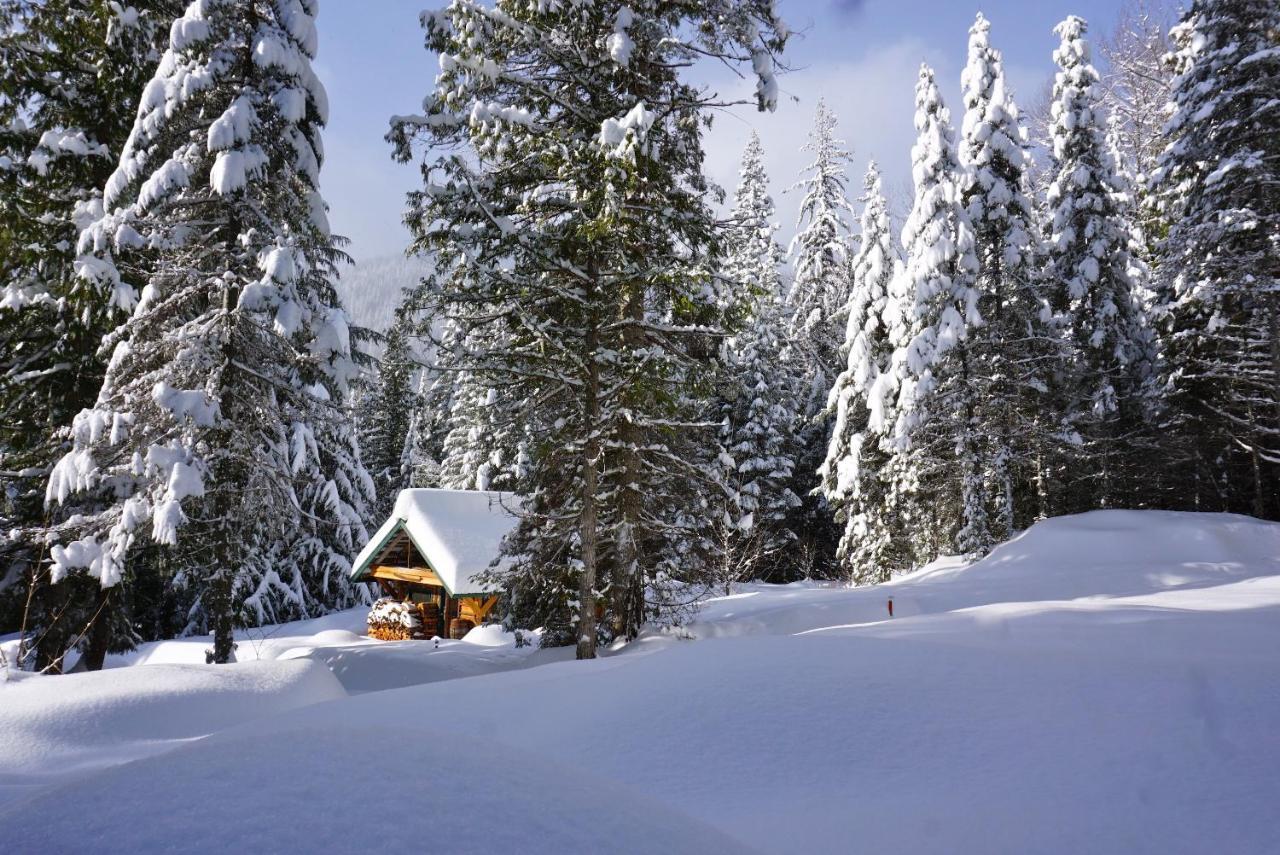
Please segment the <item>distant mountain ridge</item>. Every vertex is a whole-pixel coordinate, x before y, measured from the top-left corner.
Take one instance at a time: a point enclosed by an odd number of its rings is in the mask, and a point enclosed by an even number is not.
[[[393,321],[395,311],[402,301],[405,289],[415,286],[431,268],[430,260],[422,257],[407,257],[395,255],[369,259],[340,269],[337,290],[354,324],[384,333]]]

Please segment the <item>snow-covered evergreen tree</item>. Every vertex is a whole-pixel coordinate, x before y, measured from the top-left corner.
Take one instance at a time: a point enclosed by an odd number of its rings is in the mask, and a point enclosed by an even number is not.
[[[838,536],[830,507],[820,491],[816,473],[826,455],[832,427],[825,403],[835,378],[842,369],[841,350],[850,285],[849,273],[852,209],[846,196],[848,150],[836,134],[836,116],[820,99],[808,141],[803,148],[814,157],[793,189],[803,191],[797,230],[789,248],[794,277],[788,294],[789,325],[786,345],[799,380],[800,448],[792,490],[804,501],[794,516],[792,528],[801,534],[801,553],[808,566],[805,575],[826,575],[832,568]]]
[[[991,492],[994,537],[1006,540],[1016,529],[1028,525],[1035,515],[1035,462],[1058,431],[1046,394],[1056,368],[1057,343],[1040,290],[1038,228],[1028,190],[1029,152],[1019,112],[1007,88],[1001,56],[989,43],[990,24],[980,13],[970,31],[968,61],[961,78],[965,108],[957,157],[963,170],[960,192],[972,229],[977,270],[975,286],[982,325],[971,328],[965,345],[970,359],[969,389],[975,400],[975,427],[981,434],[981,473]]]
[[[897,538],[896,518],[888,504],[892,481],[890,444],[886,442],[888,377],[893,354],[887,315],[898,307],[890,301],[890,286],[900,263],[878,166],[872,161],[866,174],[860,233],[861,243],[852,263],[852,287],[848,306],[845,343],[846,367],[836,378],[827,405],[836,414],[827,454],[819,471],[823,493],[845,527],[836,553],[843,573],[857,585],[887,580],[901,560]]]
[[[0,532],[0,633],[17,630],[25,617],[27,662],[41,669],[58,667],[63,652],[76,640],[89,667],[99,667],[108,647],[119,649],[136,636],[131,624],[145,619],[127,614],[123,597],[74,580],[52,586],[35,531],[44,523],[43,484],[49,468],[65,450],[65,427],[79,410],[92,404],[106,364],[96,353],[101,336],[112,325],[104,298],[75,277],[75,239],[112,169],[128,135],[142,89],[163,48],[168,26],[181,7],[179,0],[140,0],[126,7],[103,0],[0,0]],[[129,603],[142,611],[154,603]]]
[[[1098,73],[1091,64],[1084,20],[1071,15],[1054,29],[1062,40],[1053,57],[1060,68],[1055,78],[1051,111],[1052,170],[1054,178],[1046,193],[1051,215],[1048,251],[1053,285],[1048,297],[1060,316],[1068,343],[1071,367],[1065,418],[1082,440],[1072,468],[1078,481],[1076,507],[1109,506],[1128,500],[1123,451],[1142,429],[1149,402],[1149,364],[1142,323],[1135,295],[1140,267],[1131,253],[1134,224],[1124,217],[1124,200],[1106,140]]]
[[[102,342],[111,359],[96,404],[75,417],[72,447],[48,480],[48,501],[63,508],[51,551],[57,576],[83,570],[108,588],[127,578],[130,556],[145,537],[164,547],[175,585],[193,592],[189,628],[214,632],[213,661],[226,662],[233,656],[231,634],[235,624],[282,620],[351,605],[368,595],[348,582],[349,558],[364,538],[372,485],[361,463],[346,402],[355,373],[349,329],[332,284],[333,265],[339,257],[317,185],[327,101],[310,63],[316,51],[315,4],[309,0],[274,5],[240,0],[193,2],[171,28],[169,46],[144,93],[132,133],[106,188],[99,217],[80,236],[77,270],[130,318]]]
[[[1280,45],[1280,7],[1264,0],[1196,1],[1173,33],[1176,76],[1173,85],[1173,112],[1164,132],[1169,140],[1153,179],[1170,230],[1159,251],[1169,327],[1165,351],[1171,408],[1184,443],[1179,460],[1192,477],[1185,489],[1197,508],[1224,508],[1275,517],[1280,486],[1280,204]]]
[[[960,197],[961,170],[954,147],[954,132],[931,67],[922,66],[916,89],[916,141],[912,155],[915,198],[901,237],[906,259],[898,289],[906,322],[892,368],[898,383],[894,443],[901,457],[905,489],[927,499],[910,539],[917,559],[944,550],[979,555],[992,545],[974,382],[976,369],[967,342],[970,329],[982,325],[976,281],[977,263],[969,218]]]
[[[695,580],[707,570],[706,507],[719,475],[701,422],[724,313],[712,286],[717,232],[702,171],[700,118],[712,96],[682,81],[683,67],[709,54],[732,64],[749,62],[757,76],[757,104],[771,109],[777,97],[772,58],[787,38],[770,2],[537,4],[500,0],[493,6],[466,1],[424,17],[428,48],[440,54],[442,69],[420,115],[396,119],[390,137],[401,160],[413,159],[416,140],[432,147],[423,162],[424,189],[411,194],[409,216],[419,248],[436,253],[437,269],[421,289],[429,318],[458,323],[468,343],[463,367],[488,387],[510,392],[516,420],[533,433],[522,522],[507,546],[515,561],[501,572],[516,609],[546,625],[572,627],[580,657],[594,657],[598,634],[596,602],[603,600],[606,636],[633,636],[644,621],[665,611],[672,582]]]
[[[1169,302],[1167,294],[1158,293],[1164,284],[1152,274],[1158,241],[1168,230],[1169,224],[1161,214],[1155,195],[1149,191],[1150,178],[1167,141],[1164,130],[1175,67],[1167,58],[1171,45],[1168,35],[1176,8],[1172,0],[1126,0],[1114,29],[1098,43],[1105,69],[1102,73],[1103,101],[1108,121],[1108,146],[1115,164],[1117,184],[1122,197],[1122,216],[1133,225],[1132,254],[1143,265],[1135,293],[1146,325],[1147,345],[1158,365],[1159,338],[1155,330],[1163,323],[1162,314]],[[1155,404],[1160,404],[1158,389]]]
[[[513,416],[520,410],[510,391],[486,382],[478,373],[461,369],[450,399],[450,407],[443,423],[442,453],[438,478],[439,487],[448,489],[513,491],[519,488],[526,467],[528,454],[525,425]]]
[[[763,161],[763,149],[758,135],[753,129],[743,153],[733,207],[724,241],[725,247],[721,270],[721,303],[725,308],[726,319],[732,329],[744,327],[748,318],[754,314],[760,296],[781,293],[785,296],[786,284],[784,277],[785,253],[777,241],[776,207],[769,189],[769,183]],[[786,340],[786,328],[778,332]]]
[[[753,132],[744,153],[723,270],[730,292],[741,297],[729,302],[730,319],[741,301],[749,313],[745,329],[726,344],[725,385],[733,389],[724,407],[724,480],[731,493],[721,525],[723,580],[728,581],[757,578],[786,580],[793,577],[795,533],[790,529],[790,516],[801,503],[790,488],[797,454],[797,377],[792,363],[785,358],[786,312],[781,249],[774,236],[777,229],[774,202],[768,191],[759,137]]]
[[[361,397],[359,410],[361,456],[366,468],[373,480],[377,494],[377,518],[384,518],[389,514],[400,490],[409,486],[410,473],[404,465],[404,450],[410,434],[412,420],[419,405],[415,391],[415,375],[418,365],[410,340],[407,319],[397,318],[386,335],[381,357],[377,364],[376,373]]]
[[[836,136],[836,115],[819,99],[812,131],[803,149],[814,156],[794,190],[803,191],[796,234],[789,248],[794,277],[788,297],[791,317],[788,335],[808,386],[804,416],[809,419],[822,410],[834,376],[841,370],[838,352],[843,340],[845,310],[849,295],[849,261],[853,212],[846,195],[848,151]]]

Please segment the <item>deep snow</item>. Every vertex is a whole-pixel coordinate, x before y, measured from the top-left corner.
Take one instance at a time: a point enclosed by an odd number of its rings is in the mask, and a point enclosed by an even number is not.
[[[18,762],[0,752],[2,780],[35,795],[0,807],[0,837],[16,851],[347,851],[360,845],[465,852],[733,851],[733,845],[771,852],[1276,852],[1280,843],[1274,808],[1280,793],[1280,526],[1234,516],[1108,511],[1043,522],[970,567],[946,561],[878,588],[746,586],[709,604],[695,623],[677,632],[655,633],[602,660],[527,668],[547,655],[497,645],[363,642],[326,625],[309,643],[298,628],[284,628],[265,650],[339,665],[360,662],[366,690],[423,676],[436,681],[302,706],[318,688],[281,688],[279,713],[230,716],[229,728],[193,742],[217,723],[193,718],[173,700],[93,700],[88,680],[128,674],[164,696],[175,676],[152,667],[61,678],[30,677],[0,687],[0,728],[22,727],[32,746]],[[88,727],[97,715],[131,722],[133,738],[162,717],[190,721],[136,748],[112,726]],[[58,727],[10,710],[9,698],[35,684]],[[445,682],[430,661],[447,657],[499,673]],[[285,660],[223,667],[185,666],[193,673],[218,675],[306,664]],[[103,771],[75,767],[122,760],[132,752],[143,760]],[[44,765],[31,759],[40,745],[61,753]],[[890,594],[898,617],[885,616]]]

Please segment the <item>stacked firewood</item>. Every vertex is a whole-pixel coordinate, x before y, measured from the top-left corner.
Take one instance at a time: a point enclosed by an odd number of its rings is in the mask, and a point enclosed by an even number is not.
[[[391,598],[382,598],[374,603],[367,620],[369,637],[381,640],[402,640],[426,638],[422,619],[416,607],[411,603],[402,602]]]

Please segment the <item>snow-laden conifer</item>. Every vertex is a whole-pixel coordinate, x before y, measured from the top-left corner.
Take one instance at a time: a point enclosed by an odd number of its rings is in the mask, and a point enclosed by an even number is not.
[[[824,406],[833,381],[842,368],[840,355],[849,293],[849,259],[854,240],[851,236],[852,210],[846,195],[848,151],[836,134],[836,116],[820,99],[809,138],[802,150],[810,152],[813,158],[792,190],[803,192],[797,229],[789,248],[794,277],[788,294],[789,329],[787,338],[788,356],[799,378],[800,450],[792,489],[804,502],[794,515],[793,528],[802,534],[801,554],[808,565],[805,575],[830,573],[838,536],[830,507],[820,491],[816,473],[824,459],[831,434],[831,417]]]
[[[849,261],[853,212],[846,195],[848,151],[836,134],[837,116],[819,99],[813,128],[803,149],[814,157],[793,189],[803,191],[797,230],[789,248],[794,277],[788,297],[791,318],[789,336],[809,387],[805,402],[807,419],[820,411],[834,375],[840,370],[838,351],[843,338],[843,314],[849,295]]]
[[[277,621],[351,605],[365,596],[348,582],[349,558],[366,537],[365,520],[373,487],[360,461],[346,402],[355,373],[347,321],[331,283],[336,251],[318,185],[327,98],[310,65],[317,46],[312,0],[275,4],[230,0],[192,2],[170,30],[170,44],[143,95],[134,128],[114,173],[106,184],[99,217],[80,235],[78,272],[130,317],[102,343],[111,360],[96,404],[74,418],[73,446],[49,476],[49,504],[91,511],[66,518],[52,553],[58,575],[83,570],[108,588],[124,578],[131,552],[145,539],[170,548],[165,558],[177,585],[193,592],[189,627],[214,631],[214,661],[232,657],[231,631],[235,623]]]
[[[88,668],[99,668],[108,648],[123,649],[138,637],[135,625],[155,619],[160,603],[125,597],[79,578],[51,584],[46,551],[41,548],[44,482],[50,468],[65,450],[66,427],[79,410],[92,404],[105,367],[97,346],[113,321],[104,299],[74,274],[76,236],[93,208],[128,136],[141,92],[167,40],[167,28],[181,8],[180,0],[139,0],[125,7],[105,0],[0,0],[0,533],[0,628],[24,626],[23,663],[42,670],[60,668],[60,657],[74,642]],[[137,561],[138,575],[151,572]]]
[[[733,391],[725,405],[722,461],[729,502],[721,521],[722,578],[727,581],[756,578],[790,579],[796,564],[790,516],[801,503],[790,488],[797,454],[797,380],[793,363],[786,358],[787,311],[782,273],[782,250],[776,240],[775,204],[769,194],[759,138],[753,132],[743,156],[723,272],[733,293],[741,295],[748,315],[745,329],[726,343],[725,385]]]
[[[932,69],[922,65],[916,89],[916,142],[912,154],[915,194],[912,209],[903,228],[902,241],[906,261],[896,288],[903,302],[904,327],[892,370],[898,385],[894,439],[906,483],[930,497],[921,522],[910,535],[919,558],[944,547],[968,554],[983,553],[991,544],[976,408],[975,371],[967,340],[970,329],[983,325],[976,285],[977,264],[969,219],[960,196],[961,167],[957,161],[950,115],[941,98]]]
[[[1170,231],[1160,248],[1160,267],[1169,318],[1165,352],[1171,406],[1184,441],[1180,461],[1195,475],[1186,489],[1198,507],[1246,510],[1259,515],[1275,515],[1280,452],[1280,242],[1280,143],[1280,7],[1265,0],[1197,1],[1174,30],[1173,112],[1164,131],[1168,142],[1153,178]]]
[[[1123,500],[1122,451],[1142,427],[1147,404],[1149,365],[1135,292],[1137,265],[1131,251],[1133,223],[1124,216],[1124,200],[1107,143],[1098,74],[1091,62],[1084,20],[1071,15],[1054,29],[1062,40],[1053,57],[1058,65],[1051,104],[1052,181],[1046,194],[1050,210],[1048,257],[1052,282],[1048,298],[1060,315],[1070,354],[1070,379],[1067,387],[1066,418],[1082,442],[1073,474],[1085,480],[1080,488],[1087,506],[1096,502],[1104,507]]]
[[[410,341],[407,319],[398,318],[386,335],[382,353],[373,376],[360,396],[359,417],[361,457],[374,483],[377,494],[377,518],[384,518],[391,510],[399,491],[409,486],[410,471],[404,465],[404,452],[410,433],[414,416],[419,407],[415,387],[418,364]]]
[[[420,115],[396,118],[390,137],[401,160],[413,159],[416,141],[431,146],[422,163],[424,187],[411,195],[409,216],[419,248],[435,253],[438,267],[419,291],[428,322],[459,324],[467,343],[464,366],[480,382],[511,395],[514,419],[531,434],[523,519],[507,547],[514,560],[501,571],[515,613],[553,629],[548,636],[577,643],[579,657],[594,657],[597,637],[633,636],[644,621],[667,613],[675,597],[690,594],[675,586],[709,572],[706,507],[720,487],[704,407],[721,332],[723,309],[713,280],[717,231],[702,173],[700,114],[714,98],[681,79],[685,67],[706,56],[753,66],[758,106],[772,109],[778,95],[772,61],[787,35],[769,2],[538,4],[464,1],[423,17],[429,48],[440,55],[441,71]],[[604,625],[597,626],[596,602],[603,604]]]
[[[975,399],[975,428],[980,434],[981,476],[991,491],[994,536],[1002,540],[1029,523],[1035,515],[1034,462],[1059,429],[1046,396],[1056,366],[1057,343],[1040,290],[1039,230],[1028,190],[1029,152],[1019,111],[1007,87],[1001,55],[989,42],[990,23],[980,13],[969,33],[968,62],[961,76],[964,111],[957,156],[962,169],[960,195],[971,224],[977,268],[974,285],[981,325],[970,328],[966,346],[970,359],[969,392]]]
[[[838,375],[828,398],[828,408],[835,413],[829,449],[819,471],[823,493],[844,526],[837,554],[842,572],[858,585],[887,579],[897,563],[894,517],[889,506],[891,447],[886,440],[889,380],[893,352],[888,315],[898,307],[890,301],[890,289],[899,261],[878,166],[872,161],[867,171],[860,228],[861,243],[852,263],[852,286],[848,305],[845,342],[841,350],[846,356],[845,369]]]

